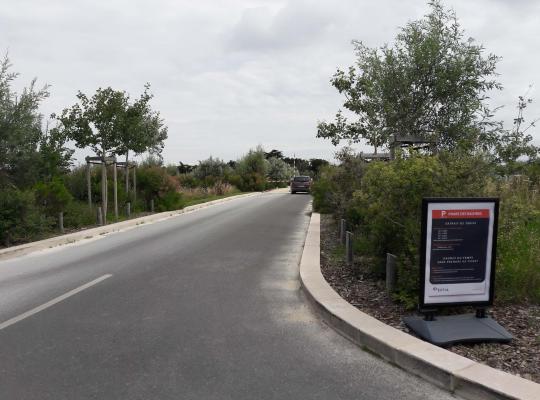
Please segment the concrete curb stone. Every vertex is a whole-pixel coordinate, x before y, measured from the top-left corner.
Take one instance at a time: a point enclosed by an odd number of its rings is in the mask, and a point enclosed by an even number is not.
[[[428,343],[387,325],[352,306],[338,295],[325,280],[320,269],[320,214],[313,213],[311,219],[300,264],[300,277],[302,286],[310,302],[326,323],[353,342],[392,363],[438,386],[450,391],[463,398],[471,400],[485,399],[540,400],[540,384],[492,368]]]
[[[82,240],[95,238],[99,236],[134,228],[141,225],[156,222],[174,217],[200,209],[241,198],[256,196],[263,194],[260,192],[241,194],[186,207],[180,210],[168,211],[149,215],[120,222],[83,230],[42,240],[11,247],[0,250],[0,261],[28,254],[36,251],[55,247],[74,243]]]

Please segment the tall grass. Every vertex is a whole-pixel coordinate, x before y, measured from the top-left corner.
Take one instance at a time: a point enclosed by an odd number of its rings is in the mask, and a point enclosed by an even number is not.
[[[491,186],[488,191],[490,195],[497,195],[500,199],[500,209],[496,277],[496,293],[498,300],[506,302],[529,302],[540,303],[540,196],[538,196],[538,187],[522,177],[516,177]]]

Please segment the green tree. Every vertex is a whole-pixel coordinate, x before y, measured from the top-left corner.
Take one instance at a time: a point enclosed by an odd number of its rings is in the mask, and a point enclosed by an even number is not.
[[[276,157],[272,157],[268,159],[269,166],[268,167],[268,176],[270,180],[275,181],[288,181],[294,176],[295,172],[291,166],[281,159]]]
[[[265,158],[265,153],[262,147],[258,146],[255,150],[250,149],[248,153],[236,162],[235,172],[240,176],[241,181],[239,183],[240,189],[244,191],[260,191],[265,189],[266,185],[266,177],[268,173],[269,165],[268,161]]]
[[[38,175],[40,180],[49,182],[55,178],[59,177],[68,173],[72,164],[72,157],[74,152],[75,151],[66,147],[66,143],[67,139],[62,130],[57,127],[50,130],[46,129],[41,135],[39,142],[39,158],[37,162]]]
[[[532,144],[533,137],[528,132],[540,119],[540,118],[535,119],[527,124],[525,119],[524,112],[528,105],[532,103],[532,99],[525,96],[519,96],[517,106],[518,112],[516,117],[513,121],[513,125],[511,129],[501,129],[501,133],[498,140],[495,145],[497,161],[504,164],[506,169],[506,173],[511,174],[520,167],[518,159],[524,156],[530,160],[534,160],[538,155],[539,148]]]
[[[413,135],[436,143],[439,149],[463,148],[469,150],[493,144],[494,136],[485,134],[494,123],[490,120],[491,112],[485,102],[488,91],[502,87],[494,78],[498,57],[492,54],[485,55],[483,47],[470,38],[466,38],[454,12],[444,8],[439,0],[429,2],[430,12],[424,18],[408,23],[398,34],[392,47],[385,45],[379,48],[369,48],[359,41],[353,41],[357,57],[356,66],[352,66],[346,71],[338,70],[331,80],[331,84],[345,97],[344,107],[348,112],[356,115],[356,119],[350,122],[345,113],[339,110],[334,122],[319,122],[317,137],[330,139],[335,146],[342,140],[357,142],[364,139],[376,149],[389,144],[392,135]]]
[[[66,136],[75,141],[76,146],[80,148],[90,147],[93,151],[102,161],[102,181],[101,186],[103,215],[107,215],[107,173],[106,164],[107,158],[115,155],[122,151],[122,145],[120,133],[123,129],[125,112],[128,106],[128,97],[124,91],[116,91],[109,87],[105,89],[99,88],[91,98],[79,91],[77,95],[79,102],[70,108],[64,109],[59,119],[61,122]]]
[[[145,89],[139,98],[131,104],[129,102],[129,96],[126,95],[128,103],[123,118],[122,128],[120,132],[120,139],[121,145],[117,154],[124,155],[126,164],[129,162],[129,155],[130,151],[139,154],[149,151],[154,154],[159,155],[163,149],[164,143],[168,135],[168,130],[158,112],[152,110],[149,103],[153,96],[149,91],[150,85],[146,84]],[[126,183],[126,193],[129,189],[129,170],[126,169],[125,181]]]
[[[148,93],[149,85],[145,85],[145,91],[137,101],[130,103],[130,96],[124,91],[114,90],[110,87],[104,89],[99,88],[91,98],[80,91],[77,95],[79,102],[70,108],[64,109],[59,119],[62,124],[65,136],[75,141],[77,147],[82,148],[90,147],[102,162],[102,188],[103,212],[106,216],[107,206],[107,177],[106,162],[108,157],[125,154],[128,162],[129,150],[139,153],[149,150],[159,152],[167,135],[167,129],[158,113],[152,111],[148,103],[152,96]],[[126,182],[128,177],[126,173]]]
[[[36,88],[36,79],[32,80],[29,86],[19,94],[12,91],[11,86],[18,74],[10,72],[11,65],[7,54],[0,63],[0,186],[7,186],[28,187],[33,185],[36,179],[34,166],[39,157],[37,150],[42,134],[41,126],[42,117],[38,110],[41,101],[49,96],[48,85],[40,89]]]
[[[200,161],[193,171],[193,176],[197,179],[203,181],[208,177],[222,179],[228,173],[230,172],[230,167],[221,159],[210,156],[208,159]]]

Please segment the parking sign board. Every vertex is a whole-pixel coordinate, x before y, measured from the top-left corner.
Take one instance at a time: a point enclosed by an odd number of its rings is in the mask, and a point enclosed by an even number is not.
[[[428,198],[423,200],[422,225],[421,276],[420,308],[456,305],[488,306],[492,304],[493,299],[496,240],[499,199],[489,198]]]

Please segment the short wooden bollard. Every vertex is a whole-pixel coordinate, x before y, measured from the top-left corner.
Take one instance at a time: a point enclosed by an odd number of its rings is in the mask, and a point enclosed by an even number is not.
[[[387,253],[386,258],[386,289],[388,293],[394,292],[396,284],[396,275],[397,277],[396,269],[396,256],[390,253]]]
[[[131,212],[131,204],[132,203],[128,202],[126,204],[126,214],[128,218],[130,218]]]
[[[98,225],[102,226],[103,224],[103,218],[102,207],[98,207],[97,210],[97,221]]]
[[[353,261],[353,234],[347,230],[346,234],[346,238],[345,242],[346,248],[346,261],[348,265],[352,265]]]
[[[64,234],[64,227],[63,212],[60,212],[59,215],[59,229],[60,233]]]
[[[345,244],[346,234],[346,221],[345,219],[341,219],[340,222],[340,230],[339,234],[340,242],[342,245]]]
[[[150,210],[153,214],[154,210],[154,201],[152,198],[150,201]]]

